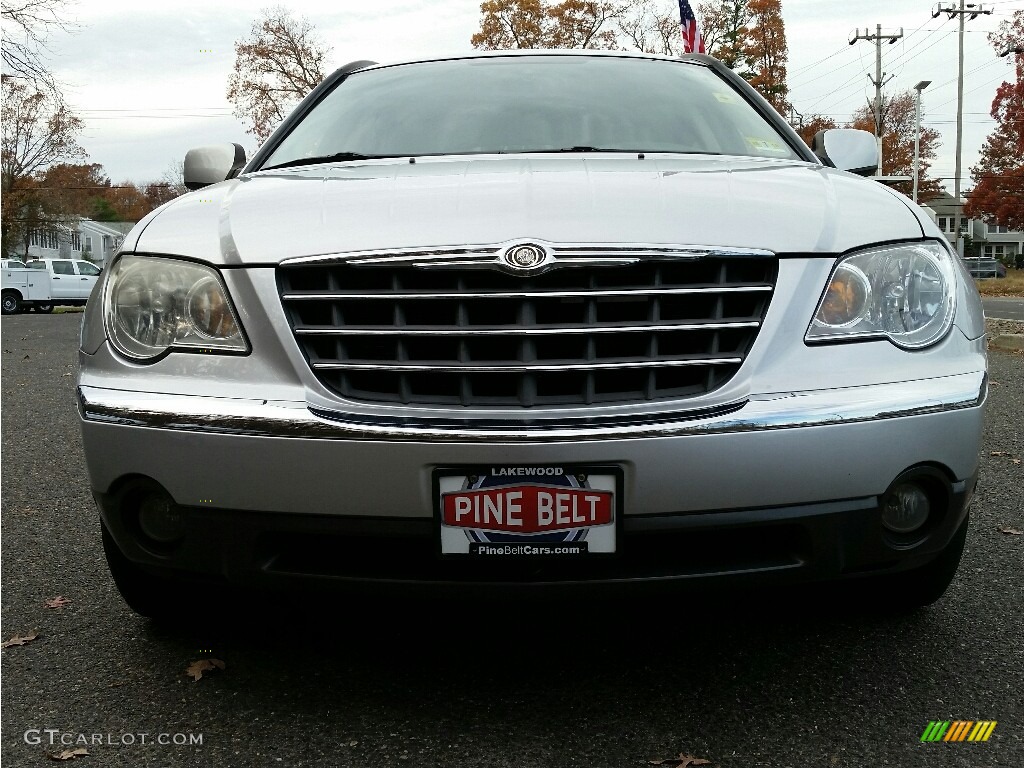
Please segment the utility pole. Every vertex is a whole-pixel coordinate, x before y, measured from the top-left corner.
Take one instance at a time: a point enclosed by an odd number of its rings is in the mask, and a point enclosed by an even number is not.
[[[959,0],[959,8],[952,4],[946,5],[938,3],[932,13],[933,19],[944,13],[951,19],[959,17],[958,70],[955,174],[954,181],[954,249],[962,258],[960,230],[961,208],[960,197],[961,181],[962,145],[964,54],[964,36],[965,16],[969,16],[969,20],[973,20],[980,15],[989,15],[993,11],[985,9],[979,4],[965,4],[965,0]]]
[[[916,204],[918,201],[920,154],[921,116],[921,92],[931,84],[931,81],[921,81],[913,87],[916,93],[915,104],[915,138],[913,168],[913,194],[912,199]]]
[[[803,127],[803,115],[796,111],[794,107],[790,104],[789,111],[789,123],[796,131]]]
[[[889,44],[893,44],[899,39],[903,37],[903,28],[901,27],[898,33],[882,34],[881,24],[878,24],[874,35],[869,34],[866,27],[862,35],[858,27],[854,35],[848,42],[852,46],[862,39],[876,43],[876,73],[874,78],[869,77],[876,90],[874,105],[875,121],[875,134],[877,139],[878,153],[878,165],[876,176],[882,176],[882,158],[883,154],[882,139],[882,119],[881,115],[882,99],[882,88],[885,83],[892,79],[892,75],[883,80],[885,75],[882,71],[881,66],[882,55],[881,50],[882,40],[888,40]]]

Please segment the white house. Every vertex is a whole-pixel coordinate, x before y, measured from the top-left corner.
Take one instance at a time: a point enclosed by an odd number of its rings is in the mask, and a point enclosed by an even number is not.
[[[30,245],[28,251],[28,259],[53,258],[84,258],[102,265],[113,255],[134,223],[128,222],[99,222],[89,219],[81,219],[76,231],[67,236],[61,236],[48,232],[33,232],[30,237]]]
[[[994,223],[989,223],[979,219],[967,219],[961,215],[961,233],[969,236],[971,241],[970,252],[963,254],[967,257],[995,258],[1012,267],[1017,256],[1024,253],[1024,232]],[[925,208],[931,212],[937,224],[952,243],[956,209],[952,196],[944,192],[938,197],[924,204]],[[965,202],[961,201],[961,210]]]
[[[1006,264],[1013,265],[1020,254],[1024,253],[1024,232],[1017,230],[1012,230],[1005,226],[982,222],[979,234],[975,241],[980,247],[980,253],[981,257],[999,259]]]
[[[958,206],[955,204],[953,196],[943,191],[938,196],[923,204],[924,209],[930,213],[938,226],[951,244],[954,240],[956,215]],[[971,237],[972,242],[978,241],[975,232],[979,226],[984,226],[983,221],[967,218],[961,214],[966,201],[961,200],[959,207],[961,212],[960,227],[961,239],[965,236]],[[970,257],[977,255],[966,251],[963,256]]]

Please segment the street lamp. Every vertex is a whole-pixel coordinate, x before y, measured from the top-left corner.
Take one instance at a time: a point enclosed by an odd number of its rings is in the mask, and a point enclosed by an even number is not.
[[[999,53],[999,57],[1006,57],[1012,54],[1020,55],[1024,55],[1024,47],[1016,47],[1014,48],[1009,48]]]
[[[921,127],[921,92],[930,85],[932,81],[921,81],[914,86],[915,93],[916,123],[914,152],[913,171],[913,200],[916,204],[918,198],[919,172],[920,139]]]

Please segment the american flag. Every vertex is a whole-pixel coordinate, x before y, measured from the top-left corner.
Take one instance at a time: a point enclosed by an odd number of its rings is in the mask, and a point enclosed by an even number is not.
[[[702,36],[698,28],[697,20],[689,4],[688,0],[679,0],[679,4],[684,53],[696,52],[701,53],[705,53],[705,44]]]

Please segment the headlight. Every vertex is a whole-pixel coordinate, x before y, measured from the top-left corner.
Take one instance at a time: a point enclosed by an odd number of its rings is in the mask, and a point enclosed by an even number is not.
[[[104,316],[108,337],[120,353],[137,360],[150,360],[172,349],[224,353],[246,353],[248,347],[226,291],[217,272],[210,267],[181,260],[153,257],[124,256],[116,262],[106,283],[104,298]]]
[[[905,350],[923,348],[940,340],[950,328],[954,316],[955,272],[950,252],[937,241],[879,247],[846,257],[836,265],[805,337],[808,343],[866,338],[886,338]]]

